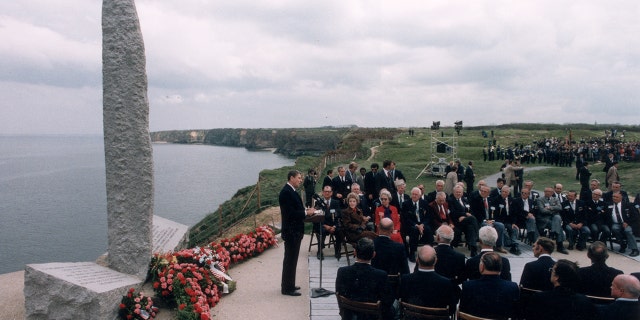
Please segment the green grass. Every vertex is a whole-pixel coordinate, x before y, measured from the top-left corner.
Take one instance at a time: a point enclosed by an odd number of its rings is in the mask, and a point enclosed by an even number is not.
[[[407,191],[419,184],[424,184],[427,192],[433,190],[435,181],[440,178],[421,173],[430,160],[431,130],[427,128],[415,128],[415,136],[409,136],[406,130],[402,131],[388,128],[376,129],[361,128],[352,130],[343,136],[343,141],[339,144],[338,149],[327,153],[333,160],[328,162],[328,167],[335,168],[340,165],[347,165],[357,155],[355,160],[362,167],[369,169],[372,162],[382,163],[386,158],[395,161],[398,169],[402,171],[407,179]],[[296,169],[306,174],[308,168],[315,168],[319,173],[319,177],[324,177],[324,157],[298,157],[293,166],[270,170],[265,170],[260,173],[260,206],[257,202],[257,195],[250,196],[256,186],[249,186],[238,191],[234,197],[223,204],[221,209],[209,215],[191,229],[190,244],[194,245],[213,241],[220,232],[234,223],[258,213],[266,207],[277,206],[278,193],[285,182],[287,170]],[[536,140],[551,137],[562,139],[569,138],[569,131],[566,126],[545,124],[522,124],[463,129],[458,139],[457,155],[465,167],[471,159],[474,163],[474,170],[476,174],[476,182],[499,171],[502,161],[483,161],[482,150],[488,140],[482,137],[481,133],[483,129],[489,132],[493,129],[497,143],[502,146],[512,146],[516,143],[527,145]],[[524,180],[534,180],[534,188],[541,190],[556,183],[563,183],[565,192],[572,189],[579,191],[580,185],[575,179],[575,167],[562,167],[548,166],[547,169],[525,173]],[[640,176],[640,163],[634,162],[629,163],[621,162],[619,168],[620,177],[625,189],[633,196],[640,191],[640,180],[635,178]],[[572,139],[579,142],[581,138],[598,137],[604,136],[604,129],[612,126],[572,125]],[[640,141],[640,127],[627,126],[626,141]],[[600,179],[603,189],[605,174],[602,170],[602,164],[591,164],[592,178]],[[377,154],[369,161],[370,147],[379,146]],[[451,137],[454,132],[453,128],[442,128],[446,137]],[[546,164],[524,164],[529,167],[544,166]],[[249,206],[241,213],[240,211],[248,201]]]

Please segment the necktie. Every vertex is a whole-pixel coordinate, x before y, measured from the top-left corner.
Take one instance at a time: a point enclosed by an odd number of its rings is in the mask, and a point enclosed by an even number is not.
[[[573,202],[571,202],[570,205],[573,212],[575,212],[575,203]]]
[[[402,195],[398,193],[398,200],[400,207],[402,206],[403,198],[403,196]]]
[[[524,211],[528,213],[529,211],[529,205],[528,200],[524,200]]]
[[[618,221],[618,223],[622,224],[623,222],[622,218],[620,214],[618,206],[619,206],[619,204],[615,204],[615,214]]]
[[[506,214],[508,217],[509,213],[509,203],[508,199],[505,199],[505,206]]]
[[[439,205],[439,214],[442,221],[446,220],[446,215],[442,205]]]
[[[462,199],[460,197],[459,202],[462,207],[464,207],[464,204]]]
[[[420,222],[419,210],[418,203],[416,202],[414,202],[415,210],[416,217],[418,222]]]
[[[485,200],[483,200],[484,204],[485,214],[486,219],[489,219],[489,209],[488,202],[486,198],[482,198]]]

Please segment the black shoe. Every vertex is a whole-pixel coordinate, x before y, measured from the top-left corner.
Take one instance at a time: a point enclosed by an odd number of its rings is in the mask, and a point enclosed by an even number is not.
[[[298,292],[294,290],[290,291],[281,291],[282,295],[297,296],[301,296],[301,293]]]
[[[587,245],[580,245],[576,246],[576,249],[579,251],[581,251],[585,250],[586,246]]]
[[[339,253],[337,253],[334,255],[337,260],[339,261],[341,257],[341,254]]]
[[[295,290],[299,290],[302,289],[298,286],[295,286],[294,289]]]
[[[634,257],[639,256],[640,254],[639,250],[632,250],[630,254],[629,255],[629,256]]]
[[[521,255],[521,250],[520,252],[519,248],[515,247],[513,247],[510,249],[510,253],[514,254],[515,255]]]
[[[573,244],[569,244],[568,249],[569,250],[574,250],[574,245]]]
[[[620,253],[624,253],[626,251],[626,247],[628,247],[624,244],[622,245],[621,246],[619,250]]]
[[[317,259],[320,260],[324,260],[324,255],[322,254],[317,254]]]
[[[563,247],[559,247],[557,250],[558,252],[563,254],[567,255],[570,253]]]

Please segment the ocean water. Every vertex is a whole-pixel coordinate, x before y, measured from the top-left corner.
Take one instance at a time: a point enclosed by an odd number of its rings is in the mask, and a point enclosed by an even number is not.
[[[24,264],[54,262],[92,261],[107,250],[107,232],[105,174],[103,140],[101,136],[0,136],[0,274],[24,269]],[[240,188],[256,183],[261,170],[293,165],[294,160],[267,152],[254,152],[247,149],[201,145],[153,144],[155,190],[154,201],[154,214],[191,226],[216,209]]]

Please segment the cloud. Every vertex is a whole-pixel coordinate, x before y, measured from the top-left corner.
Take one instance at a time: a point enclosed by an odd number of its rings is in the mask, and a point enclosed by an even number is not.
[[[361,126],[427,126],[436,119],[446,125],[462,119],[466,126],[515,122],[567,123],[586,122],[638,124],[640,43],[638,39],[640,4],[630,0],[607,4],[597,1],[547,1],[525,2],[501,1],[404,1],[400,3],[361,1],[325,1],[312,3],[296,1],[198,1],[140,0],[136,2],[146,48],[151,130],[229,127],[289,127],[357,124]],[[68,100],[76,104],[56,111],[101,117],[101,0],[69,0],[61,1],[27,0],[0,4],[0,34],[4,40],[0,45],[0,81],[13,84],[8,88],[0,88],[0,94],[11,99],[0,102],[0,118],[15,118],[15,105],[33,106],[42,113],[47,104],[17,93],[37,88],[39,98],[65,105]],[[69,123],[63,130],[54,124],[41,126],[44,131],[87,131],[86,125]],[[21,114],[25,126],[11,125],[14,132],[30,130],[29,122],[38,123],[36,114]],[[71,100],[70,94],[82,94]],[[77,119],[74,114],[62,118]],[[93,131],[102,132],[98,125]]]

